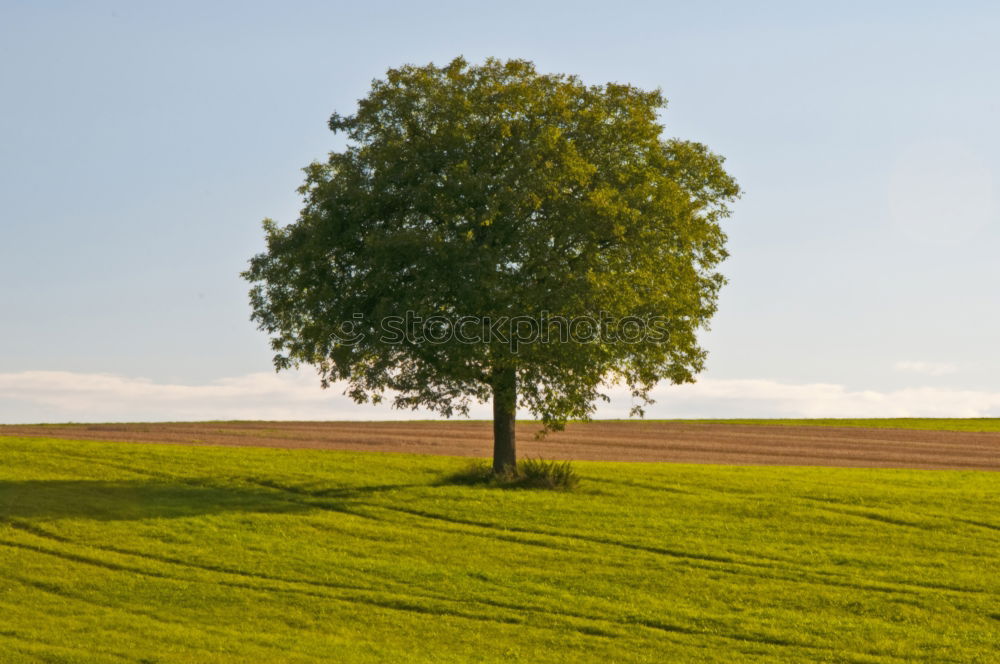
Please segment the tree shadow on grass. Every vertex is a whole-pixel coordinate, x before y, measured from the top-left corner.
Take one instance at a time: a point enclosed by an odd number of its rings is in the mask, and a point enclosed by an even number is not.
[[[16,481],[0,480],[0,518],[36,518],[45,519],[82,518],[106,521],[188,517],[233,512],[256,513],[288,513],[310,511],[311,505],[298,501],[290,500],[274,490],[263,488],[231,486],[214,486],[208,483],[199,484],[192,480],[176,482],[141,480],[119,481],[79,480],[30,480]]]

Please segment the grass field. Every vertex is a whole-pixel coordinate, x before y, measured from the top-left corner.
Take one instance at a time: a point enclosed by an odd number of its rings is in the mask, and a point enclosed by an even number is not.
[[[576,463],[583,480],[572,494],[451,484],[447,478],[467,466],[468,459],[330,451],[146,445],[0,437],[0,662],[765,662],[997,662],[1000,637],[1000,474],[984,472],[602,463]]]

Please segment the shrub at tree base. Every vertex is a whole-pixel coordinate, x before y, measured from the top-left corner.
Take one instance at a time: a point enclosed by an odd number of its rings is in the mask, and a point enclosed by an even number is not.
[[[569,461],[546,460],[541,458],[527,458],[522,460],[515,466],[508,466],[500,473],[495,472],[490,464],[480,461],[473,463],[466,469],[448,477],[445,483],[449,484],[486,485],[507,488],[570,490],[578,485],[580,478]]]

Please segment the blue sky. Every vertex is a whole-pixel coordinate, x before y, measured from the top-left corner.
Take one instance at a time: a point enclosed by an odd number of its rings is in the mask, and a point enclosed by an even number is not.
[[[730,280],[706,344],[712,356],[697,388],[661,389],[656,415],[1000,415],[1000,260],[1000,77],[1000,7],[993,3],[850,2],[840,3],[651,2],[211,3],[0,1],[0,422],[34,421],[286,417],[377,419],[413,415],[353,406],[334,390],[322,393],[310,375],[274,377],[266,338],[248,321],[247,287],[237,275],[262,245],[260,219],[295,220],[302,167],[340,145],[325,127],[331,111],[349,113],[375,77],[400,64],[515,57],[532,59],[541,70],[575,73],[591,84],[611,80],[662,88],[670,103],[663,118],[669,135],[705,142],[722,155],[746,192],[727,224],[732,257],[723,267]]]

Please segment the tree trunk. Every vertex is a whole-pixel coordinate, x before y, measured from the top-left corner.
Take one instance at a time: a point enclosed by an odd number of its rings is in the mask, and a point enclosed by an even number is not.
[[[516,375],[514,369],[500,369],[493,372],[493,419],[494,439],[493,472],[498,474],[516,468],[515,426],[516,414]]]

